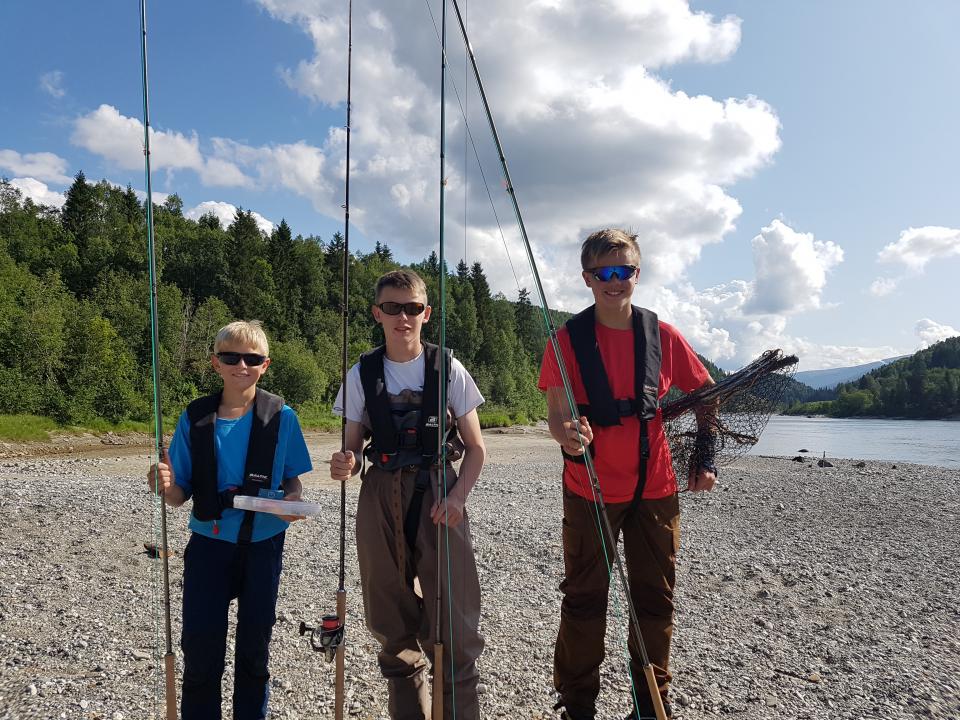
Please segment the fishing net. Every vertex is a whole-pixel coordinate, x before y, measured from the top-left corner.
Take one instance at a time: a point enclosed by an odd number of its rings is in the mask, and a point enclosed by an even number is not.
[[[714,462],[718,467],[729,463],[749,451],[757,442],[771,415],[779,406],[785,390],[796,369],[798,358],[792,355],[786,356],[779,350],[768,350],[747,366],[721,379],[715,384],[665,402],[662,407],[665,434],[669,442],[674,468],[678,481],[682,486],[691,466],[700,463],[700,451],[696,442],[698,433],[697,414],[705,412],[714,433]],[[710,416],[709,408],[715,408],[715,412]]]

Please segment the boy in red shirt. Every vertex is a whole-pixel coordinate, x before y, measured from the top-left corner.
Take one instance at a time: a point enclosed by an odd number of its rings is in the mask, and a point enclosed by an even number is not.
[[[597,525],[597,507],[582,455],[586,444],[592,456],[615,539],[623,535],[625,565],[640,629],[668,716],[669,651],[673,627],[675,563],[680,540],[677,486],[658,402],[673,385],[688,393],[714,381],[680,333],[648,310],[631,306],[631,297],[639,277],[640,253],[635,236],[614,228],[594,232],[582,245],[581,258],[584,281],[594,294],[595,304],[573,317],[557,334],[581,420],[578,429],[573,422],[553,348],[546,346],[538,387],[547,394],[549,428],[564,454],[563,493],[563,541],[565,572],[560,626],[555,651],[554,680],[565,720],[592,720],[599,691],[599,669],[603,659],[609,577]],[[687,482],[691,491],[711,490],[716,480],[708,412],[698,413],[698,466],[691,468]],[[640,651],[630,633],[629,648],[638,704],[626,720],[656,717],[647,691]]]

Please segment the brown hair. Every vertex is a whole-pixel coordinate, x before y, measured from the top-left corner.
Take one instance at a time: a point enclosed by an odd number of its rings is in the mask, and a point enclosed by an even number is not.
[[[388,287],[411,290],[416,294],[427,300],[427,290],[425,282],[418,274],[411,270],[401,269],[386,273],[377,280],[375,291],[375,302],[379,301],[380,296],[383,289]]]
[[[261,351],[265,355],[269,355],[269,343],[261,321],[257,320],[249,321],[236,321],[229,324],[220,329],[215,337],[213,349],[214,353],[219,352],[224,345],[232,343],[247,345]]]
[[[581,247],[581,265],[584,270],[592,268],[599,257],[607,253],[623,250],[634,255],[636,259],[636,264],[639,265],[641,258],[641,252],[637,240],[637,235],[629,233],[622,229],[606,228],[591,234],[583,243]]]

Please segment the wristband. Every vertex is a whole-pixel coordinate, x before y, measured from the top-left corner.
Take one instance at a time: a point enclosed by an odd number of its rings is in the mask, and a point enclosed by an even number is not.
[[[717,438],[715,434],[709,430],[705,429],[700,429],[697,433],[692,454],[692,463],[695,467],[702,468],[717,473],[716,466],[716,444]]]

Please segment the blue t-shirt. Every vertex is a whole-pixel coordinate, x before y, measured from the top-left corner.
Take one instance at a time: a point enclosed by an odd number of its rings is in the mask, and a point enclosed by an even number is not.
[[[217,478],[218,492],[242,486],[253,415],[252,409],[239,418],[230,419],[216,418],[214,440],[217,465]],[[279,489],[282,481],[312,471],[312,464],[296,414],[289,406],[284,405],[281,412],[278,439],[271,476],[271,489]],[[179,419],[169,451],[176,484],[182,488],[188,498],[192,495],[192,464],[190,440],[190,421],[185,410]],[[230,508],[223,511],[221,519],[217,521],[201,521],[191,514],[189,526],[194,532],[212,538],[236,543],[244,511]],[[261,541],[283,532],[290,524],[275,515],[267,513],[255,513],[251,541]]]

